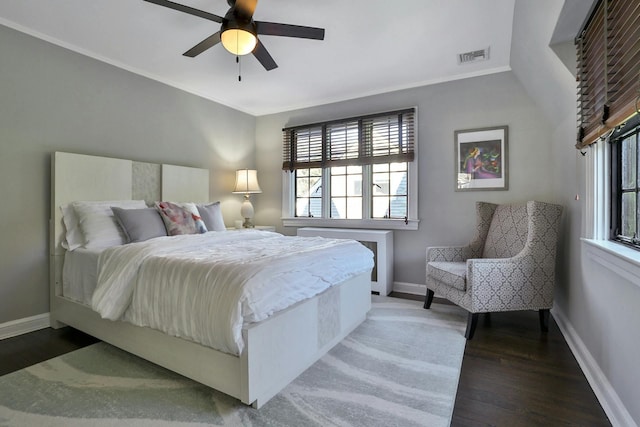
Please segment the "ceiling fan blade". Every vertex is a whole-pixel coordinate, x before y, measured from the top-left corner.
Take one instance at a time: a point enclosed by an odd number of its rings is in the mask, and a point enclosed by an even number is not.
[[[271,56],[259,39],[255,48],[253,54],[263,66],[267,71],[269,71],[278,67],[277,65]]]
[[[217,15],[183,5],[167,0],[143,0],[145,1],[172,9],[189,14],[213,21],[215,22],[222,23],[223,18]]]
[[[217,44],[221,42],[220,34],[220,30],[214,34],[206,38],[202,41],[183,54],[185,56],[190,57],[194,57],[198,55]]]
[[[257,0],[235,0],[235,9],[237,13],[238,11],[239,16],[249,19],[253,16],[257,4]]]
[[[261,35],[270,35],[312,39],[323,40],[325,31],[323,28],[311,27],[267,22],[259,21],[255,21],[257,33]]]

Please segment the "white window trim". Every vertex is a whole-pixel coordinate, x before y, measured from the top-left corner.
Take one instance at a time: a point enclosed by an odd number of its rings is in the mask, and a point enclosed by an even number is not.
[[[402,230],[418,230],[419,220],[412,219],[406,222],[402,219],[339,219],[317,218],[295,217],[282,217],[284,227],[321,227],[361,229]]]
[[[610,194],[610,151],[605,142],[600,142],[591,145],[587,152],[587,160],[585,163],[586,186],[585,190],[587,197],[585,203],[585,217],[583,235],[588,239],[600,241],[609,241],[609,229],[608,225],[610,222],[609,214]],[[575,156],[581,155],[578,151]]]
[[[582,242],[582,250],[592,260],[636,285],[640,287],[640,251],[631,248],[621,243],[616,242],[609,239],[609,226],[610,220],[609,216],[610,192],[610,151],[607,143],[599,142],[590,146],[585,169],[586,181],[584,215],[584,226]]]
[[[358,228],[385,229],[412,230],[417,230],[419,225],[418,212],[418,179],[417,162],[418,150],[416,143],[414,161],[408,163],[408,219],[405,224],[405,219],[343,219],[296,217],[294,216],[295,202],[294,187],[292,181],[294,174],[286,171],[282,171],[282,184],[283,204],[282,208],[283,214],[282,219],[284,227],[313,227]]]
[[[418,118],[418,108],[414,105],[414,138],[414,160],[408,163],[408,213],[407,222],[403,219],[341,219],[321,218],[295,217],[295,201],[294,186],[292,182],[293,172],[282,171],[282,215],[281,219],[284,227],[323,227],[346,228],[390,229],[405,230],[417,230],[419,226],[418,209],[418,161],[419,157]],[[323,200],[327,196],[323,192]],[[323,190],[328,186],[323,186]]]

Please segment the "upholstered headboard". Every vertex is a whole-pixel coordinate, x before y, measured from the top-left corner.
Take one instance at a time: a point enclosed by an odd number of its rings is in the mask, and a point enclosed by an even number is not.
[[[209,201],[209,169],[196,168],[170,165],[162,164],[162,181],[161,192],[162,200],[181,202],[187,202],[204,203]]]
[[[60,152],[54,152],[52,158],[50,245],[51,255],[61,255],[65,253],[61,245],[64,230],[60,206],[75,201],[122,200],[144,200],[149,204],[161,200],[167,200],[179,202],[209,202],[209,170],[205,169],[171,165],[137,162],[129,160]]]

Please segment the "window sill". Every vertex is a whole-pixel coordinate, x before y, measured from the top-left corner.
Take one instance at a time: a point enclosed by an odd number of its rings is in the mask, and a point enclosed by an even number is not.
[[[585,252],[589,258],[615,273],[628,280],[640,288],[640,251],[625,246],[625,245],[609,241],[587,239],[583,238],[582,241]]]
[[[295,217],[293,218],[282,218],[283,226],[288,227],[320,227],[343,228],[360,228],[375,229],[398,230],[418,230],[419,220],[408,220],[407,225],[403,219],[386,219],[364,220],[352,220],[334,219],[312,218]]]

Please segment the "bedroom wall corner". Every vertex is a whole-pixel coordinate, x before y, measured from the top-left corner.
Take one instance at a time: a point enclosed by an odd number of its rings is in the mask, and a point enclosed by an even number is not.
[[[50,158],[52,152],[57,151],[130,159],[138,162],[161,163],[210,169],[210,201],[221,200],[226,224],[230,226],[239,214],[242,199],[231,193],[237,168],[255,167],[255,117],[43,41],[0,25],[0,51],[4,55],[0,65],[0,178],[3,202],[0,206],[0,295],[0,324],[39,315],[49,311],[48,224],[50,213]]]

